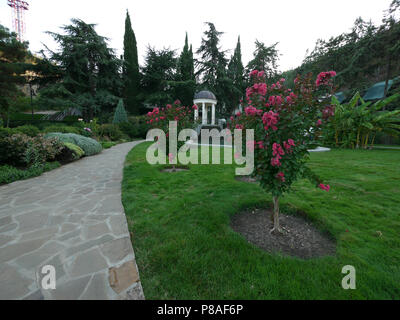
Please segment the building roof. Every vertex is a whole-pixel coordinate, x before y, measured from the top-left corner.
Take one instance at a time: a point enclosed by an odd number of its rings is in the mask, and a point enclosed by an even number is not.
[[[204,90],[205,91],[201,91],[195,94],[194,100],[208,99],[211,100],[217,100],[214,94],[210,91]]]

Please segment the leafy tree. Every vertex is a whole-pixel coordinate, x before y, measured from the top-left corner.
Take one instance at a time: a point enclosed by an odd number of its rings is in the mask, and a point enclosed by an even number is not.
[[[321,131],[321,128],[332,115],[332,108],[329,101],[320,99],[321,95],[332,94],[332,83],[331,79],[335,74],[334,72],[322,73],[318,76],[316,83],[312,79],[311,74],[304,77],[297,77],[294,90],[289,93],[283,79],[277,84],[267,87],[265,72],[255,70],[250,73],[251,85],[246,91],[246,107],[243,114],[239,115],[232,122],[232,127],[245,130],[254,129],[254,140],[246,142],[244,147],[247,151],[254,150],[254,169],[253,176],[259,179],[261,187],[272,194],[274,205],[274,227],[270,232],[282,232],[279,221],[279,200],[281,196],[290,191],[294,182],[301,177],[307,178],[318,187],[329,192],[330,186],[323,183],[307,166],[309,145],[315,142]]]
[[[18,96],[23,95],[17,86],[25,83],[24,73],[25,73],[29,66],[25,62],[29,55],[27,43],[20,43],[17,39],[15,33],[10,33],[8,29],[1,25],[0,26],[0,114],[3,120],[3,125],[7,125],[11,105],[13,100],[16,100]]]
[[[122,99],[120,99],[114,114],[113,123],[113,124],[117,124],[121,123],[128,122],[128,119],[127,114],[125,109],[124,104]]]
[[[174,50],[167,49],[157,50],[149,46],[147,50],[147,54],[145,60],[145,64],[142,70],[143,75],[142,80],[145,104],[152,106],[161,106],[170,103],[174,98],[174,82],[176,78],[176,74],[177,58]]]
[[[124,97],[127,108],[130,113],[136,115],[140,114],[140,103],[139,99],[140,85],[140,78],[137,46],[136,39],[131,23],[129,12],[127,11],[126,19],[125,24],[124,47],[124,73],[123,71],[124,79]]]
[[[238,37],[237,45],[233,55],[228,65],[227,75],[231,82],[232,90],[228,91],[229,99],[229,105],[232,109],[232,112],[238,104],[240,99],[243,97],[245,89],[244,67],[242,61],[240,37]]]
[[[175,98],[180,100],[183,104],[188,106],[193,103],[193,98],[195,93],[196,85],[196,81],[194,71],[194,61],[193,57],[192,46],[189,47],[187,34],[186,33],[185,44],[183,50],[178,60],[177,73],[175,81],[172,85],[174,86],[175,93]]]
[[[115,57],[114,51],[107,46],[107,39],[97,34],[95,30],[95,25],[86,23],[78,19],[72,19],[72,24],[63,26],[64,34],[60,34],[52,32],[48,32],[60,46],[60,50],[56,52],[52,51],[46,47],[50,55],[48,62],[56,66],[63,80],[54,83],[41,90],[40,102],[49,106],[61,107],[63,108],[76,107],[82,111],[84,119],[88,122],[96,114],[103,112],[111,112],[121,96],[122,84],[120,73],[122,65],[122,61]]]
[[[278,66],[277,64],[279,57],[279,53],[277,48],[278,42],[270,46],[266,46],[263,42],[256,40],[255,44],[256,48],[254,52],[254,58],[248,63],[247,68],[248,73],[253,70],[264,71],[268,80],[276,76]]]

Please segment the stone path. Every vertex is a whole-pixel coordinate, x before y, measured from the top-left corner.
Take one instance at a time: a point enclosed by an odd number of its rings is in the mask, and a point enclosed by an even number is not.
[[[140,142],[130,142],[105,150],[101,154],[83,159],[29,180],[16,182],[9,185],[0,186],[0,299],[97,299],[144,299],[121,198],[122,169],[127,153]],[[52,284],[48,280],[51,273],[42,267],[48,265],[53,266],[56,274],[56,290],[44,289],[42,283]]]

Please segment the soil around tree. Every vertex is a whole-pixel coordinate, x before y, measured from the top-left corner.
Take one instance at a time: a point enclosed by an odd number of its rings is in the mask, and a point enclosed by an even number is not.
[[[169,166],[161,169],[161,172],[171,173],[175,173],[180,172],[189,171],[189,167],[183,166],[175,166],[175,169],[173,166]]]
[[[233,230],[239,233],[249,242],[269,253],[279,253],[286,256],[297,257],[303,259],[308,259],[334,255],[336,251],[336,244],[334,240],[321,232],[309,222],[300,217],[290,215],[280,214],[280,224],[283,230],[283,234],[270,233],[273,227],[273,223],[271,219],[272,214],[272,210],[260,209],[247,210],[234,216],[231,221],[231,226]]]

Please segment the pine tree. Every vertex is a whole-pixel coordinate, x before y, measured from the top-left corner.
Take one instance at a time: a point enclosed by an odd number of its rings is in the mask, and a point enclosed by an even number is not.
[[[28,65],[24,63],[29,54],[27,47],[27,43],[20,43],[17,39],[15,33],[10,33],[8,29],[0,25],[0,115],[3,120],[3,125],[7,125],[8,117],[10,110],[11,100],[15,99],[18,95],[23,95],[16,85],[22,84],[26,81],[23,76],[24,72],[28,69]]]
[[[226,52],[221,49],[219,45],[222,32],[217,31],[213,23],[207,22],[209,30],[205,31],[200,48],[196,51],[200,56],[200,61],[198,61],[199,67],[198,73],[202,82],[201,86],[205,89],[211,90],[217,96],[218,102],[217,111],[218,115],[229,115],[229,100],[228,96],[230,88],[230,81],[228,77],[226,68],[227,64],[227,60],[225,56]]]
[[[128,122],[128,119],[127,114],[125,109],[124,104],[122,99],[120,99],[114,114],[113,123],[113,124],[117,124],[121,123]]]
[[[247,67],[247,71],[250,72],[254,70],[264,71],[268,79],[273,78],[277,74],[277,70],[278,66],[277,64],[279,57],[279,53],[276,47],[277,47],[278,43],[276,43],[270,46],[266,46],[263,42],[256,40],[255,44],[257,49],[254,52],[254,58],[249,62]]]
[[[62,77],[61,81],[58,81],[40,91],[40,102],[48,107],[60,107],[69,108],[74,107],[81,110],[85,121],[93,119],[94,115],[103,112],[111,112],[121,95],[122,85],[119,71],[122,65],[122,61],[116,58],[114,51],[107,46],[106,38],[98,35],[95,30],[95,25],[91,24],[87,24],[83,21],[78,19],[72,19],[72,24],[63,26],[64,34],[60,34],[48,32],[60,46],[60,50],[55,52],[48,49],[50,56],[48,60],[57,66]]]
[[[129,12],[127,11],[126,19],[125,24],[124,47],[124,97],[127,108],[130,114],[136,115],[140,114],[140,103],[139,99],[140,87],[140,78],[138,58],[137,44],[136,39],[131,23]]]

